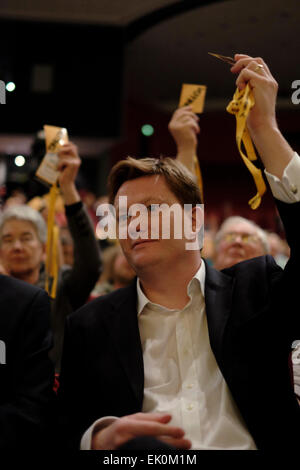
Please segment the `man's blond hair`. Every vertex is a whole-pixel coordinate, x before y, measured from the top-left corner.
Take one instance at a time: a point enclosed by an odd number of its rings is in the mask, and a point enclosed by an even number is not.
[[[200,191],[195,179],[193,175],[188,171],[184,165],[170,157],[156,159],[151,158],[136,159],[128,156],[127,159],[119,162],[112,168],[108,180],[108,188],[109,202],[113,205],[117,193],[122,184],[127,181],[136,179],[140,177],[156,175],[164,176],[166,182],[169,188],[176,197],[183,207],[186,204],[192,204],[192,206],[202,203]]]

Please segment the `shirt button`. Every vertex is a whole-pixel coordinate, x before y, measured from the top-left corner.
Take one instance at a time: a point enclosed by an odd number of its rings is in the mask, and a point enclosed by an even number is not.
[[[296,194],[298,191],[297,187],[295,185],[291,185],[291,188],[290,188],[293,194]]]
[[[187,410],[191,411],[192,409],[193,411],[194,405],[193,404],[189,404],[187,407]]]

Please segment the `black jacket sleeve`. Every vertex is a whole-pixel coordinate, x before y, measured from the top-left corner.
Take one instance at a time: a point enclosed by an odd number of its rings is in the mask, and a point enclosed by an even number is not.
[[[53,391],[54,371],[48,353],[52,344],[52,335],[49,328],[50,302],[46,293],[40,289],[27,285],[19,289],[18,284],[16,289],[9,294],[1,292],[1,310],[0,333],[6,352],[5,363],[0,364],[0,450],[11,450],[47,448],[51,438],[50,425],[55,396]]]
[[[91,221],[82,203],[80,202],[66,207],[66,213],[69,227],[74,243],[74,264],[72,269],[65,270],[62,274],[61,286],[60,287],[63,291],[63,295],[67,296],[73,311],[81,307],[87,300],[90,293],[99,277],[102,268],[99,244],[96,239]]]

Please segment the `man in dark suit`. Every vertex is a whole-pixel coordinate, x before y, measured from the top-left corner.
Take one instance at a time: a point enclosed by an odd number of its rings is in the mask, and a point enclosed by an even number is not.
[[[249,131],[262,160],[285,227],[292,257],[283,272],[269,255],[245,261],[220,272],[206,265],[201,258],[200,250],[187,249],[186,242],[193,234],[189,231],[177,239],[172,231],[169,239],[163,238],[161,228],[155,237],[148,235],[153,226],[152,211],[157,209],[157,204],[180,204],[184,218],[184,204],[190,204],[191,226],[196,241],[202,215],[199,190],[192,179],[178,163],[168,159],[126,160],[117,164],[110,174],[110,200],[114,203],[120,228],[126,228],[127,237],[119,237],[124,254],[137,273],[138,279],[130,286],[98,299],[78,311],[67,319],[60,392],[61,409],[68,427],[66,438],[74,448],[115,449],[139,437],[153,437],[172,447],[187,449],[279,449],[298,446],[299,437],[300,411],[290,383],[288,359],[293,339],[300,334],[298,309],[294,308],[297,292],[299,264],[298,229],[296,223],[300,209],[300,161],[278,130],[275,115],[277,85],[263,59],[236,54],[232,73],[238,73],[237,85],[242,90],[249,82],[256,101],[247,121]],[[145,214],[141,217],[131,209],[137,203],[148,209],[148,233]],[[130,210],[124,213],[124,197]],[[172,223],[178,220],[170,212]]]
[[[50,307],[50,302],[47,294],[40,289],[24,282],[0,274],[0,407],[0,450],[18,451],[22,450],[37,451],[48,447],[50,434],[49,434],[54,395],[52,390],[54,379],[54,368],[47,355],[52,345],[52,336],[49,325]]]

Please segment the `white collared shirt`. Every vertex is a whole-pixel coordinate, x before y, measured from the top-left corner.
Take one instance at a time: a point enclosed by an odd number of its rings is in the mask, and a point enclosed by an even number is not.
[[[150,302],[142,290],[138,279],[137,283],[138,303],[137,307],[139,328],[143,352],[145,380],[144,385],[144,391],[143,412],[168,413],[172,415],[171,424],[185,429],[185,437],[191,440],[193,449],[256,449],[255,444],[244,423],[214,357],[209,340],[204,298],[205,274],[205,265],[202,261],[200,268],[188,285],[187,292],[190,299],[186,306],[181,310],[170,309]]]

